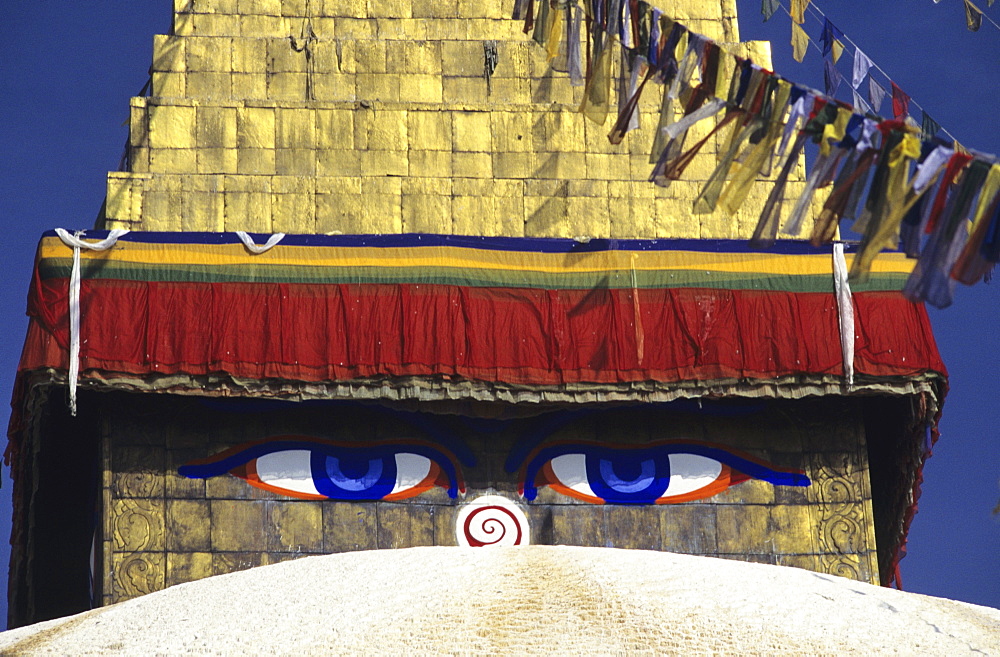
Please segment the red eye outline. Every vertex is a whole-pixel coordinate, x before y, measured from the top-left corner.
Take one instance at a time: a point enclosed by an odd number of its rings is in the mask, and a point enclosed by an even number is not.
[[[810,486],[812,481],[801,471],[783,469],[745,453],[717,444],[700,441],[665,441],[634,445],[589,441],[562,441],[532,449],[519,469],[520,493],[527,501],[535,500],[539,487],[548,486],[564,496],[595,504],[626,504],[641,505],[681,503],[708,498],[751,478],[766,481],[773,485]],[[678,465],[696,468],[710,461],[719,466],[713,481],[695,489],[667,495],[672,482],[671,470]],[[577,479],[571,486],[558,475],[552,463],[570,456],[567,479]],[[685,457],[694,457],[696,465],[672,462]],[[618,477],[618,469],[629,474]],[[692,479],[699,478],[694,472]]]
[[[178,468],[178,473],[189,478],[206,478],[228,474],[241,478],[251,486],[289,497],[308,500],[379,500],[394,501],[414,497],[436,487],[443,487],[452,498],[465,494],[465,484],[458,461],[451,452],[434,443],[420,440],[388,440],[360,443],[331,440],[308,436],[282,435],[236,446],[207,458],[189,462]],[[309,480],[316,493],[287,488],[263,480],[258,469],[258,459],[293,451],[308,452],[309,462],[297,464],[304,482]],[[399,458],[408,456],[427,460],[428,472],[415,484],[408,485],[404,490],[392,492],[400,484]],[[355,468],[346,474],[340,469],[342,460]],[[366,464],[368,471],[357,469]]]
[[[681,494],[665,496],[656,499],[653,503],[658,505],[663,504],[675,504],[706,499],[724,491],[732,486],[752,478],[742,473],[735,471],[726,464],[721,464],[721,472],[714,482],[696,490]],[[536,479],[535,488],[546,486],[565,496],[592,504],[606,504],[605,500],[595,496],[588,495],[563,484],[555,474],[549,461],[541,469]]]

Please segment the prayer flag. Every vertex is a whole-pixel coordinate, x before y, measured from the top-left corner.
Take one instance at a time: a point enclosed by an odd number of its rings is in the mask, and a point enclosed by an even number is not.
[[[826,94],[830,96],[835,96],[843,78],[842,74],[838,71],[833,61],[825,60],[824,69],[824,75]]]
[[[969,0],[964,0],[965,11],[968,30],[975,32],[980,29],[982,22],[982,12]]]
[[[855,49],[854,59],[852,81],[852,85],[854,89],[858,89],[872,66],[872,61],[859,49]]]
[[[780,0],[762,0],[761,11],[764,17],[765,22],[770,19],[780,6]]]
[[[853,104],[856,110],[860,113],[866,113],[871,110],[870,106],[868,104],[861,95],[856,89],[852,89],[853,99]]]
[[[909,115],[908,108],[910,97],[904,92],[893,82],[891,82],[892,96],[893,115],[896,120]]]
[[[880,109],[886,95],[886,90],[872,78],[869,78],[869,100],[873,111],[877,114],[880,112]]]
[[[796,61],[801,63],[805,56],[808,47],[809,37],[799,24],[792,22],[792,33],[791,44],[793,47],[793,56]]]
[[[843,50],[844,35],[828,18],[824,18],[824,24],[820,39],[823,45],[823,55],[833,53],[833,61],[837,62]]]
[[[925,112],[923,111],[921,129],[923,139],[930,139],[934,137],[940,129],[942,127],[938,123]]]
[[[790,15],[794,23],[801,25],[804,21],[804,12],[809,3],[810,0],[790,0]]]

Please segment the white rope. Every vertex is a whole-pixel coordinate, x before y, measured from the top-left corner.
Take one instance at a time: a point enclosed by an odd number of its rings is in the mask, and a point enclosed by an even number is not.
[[[839,329],[843,362],[843,369],[848,389],[852,388],[854,381],[854,352],[855,334],[853,301],[848,279],[848,270],[844,254],[844,243],[838,242],[833,244],[833,259],[834,283],[838,312]]]
[[[253,240],[247,232],[243,231],[235,231],[236,234],[247,249],[253,253],[258,255],[266,252],[275,246],[285,237],[285,233],[275,233],[271,235],[264,245],[256,245]]]
[[[77,231],[74,235],[61,228],[56,228],[55,231],[65,245],[73,248],[73,263],[71,273],[69,295],[70,333],[69,366],[68,379],[71,415],[75,416],[77,408],[76,397],[79,369],[81,312],[80,307],[81,272],[80,258],[81,248],[85,248],[97,251],[103,251],[112,247],[121,236],[129,232],[127,229],[113,229],[104,240],[95,243],[82,241],[81,237],[85,231]]]

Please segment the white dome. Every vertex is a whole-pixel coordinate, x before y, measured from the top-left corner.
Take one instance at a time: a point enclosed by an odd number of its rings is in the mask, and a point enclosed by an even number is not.
[[[797,569],[657,552],[595,548],[532,546],[508,548],[466,548],[432,547],[315,556],[185,584],[113,606],[0,634],[0,650],[5,654],[420,654],[818,654],[1000,654],[1000,610],[897,591]]]

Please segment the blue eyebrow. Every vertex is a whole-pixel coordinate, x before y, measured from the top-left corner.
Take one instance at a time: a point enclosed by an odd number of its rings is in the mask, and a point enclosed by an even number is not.
[[[377,414],[390,416],[405,422],[422,431],[449,451],[465,466],[474,468],[476,461],[475,455],[465,442],[450,431],[439,421],[439,417],[428,413],[387,408],[378,408],[346,400],[314,400],[292,401],[280,399],[210,398],[198,400],[203,405],[212,409],[226,412],[246,414],[285,410],[292,408],[310,407],[363,409]]]
[[[610,408],[573,410],[563,410],[545,414],[534,418],[537,422],[518,439],[505,462],[505,470],[510,473],[516,472],[535,448],[560,429],[577,420],[633,407],[621,405]],[[723,417],[739,417],[755,414],[764,409],[764,404],[757,402],[730,402],[723,404],[699,400],[680,399],[668,402],[661,402],[650,404],[644,404],[643,408],[653,407],[674,412]]]

